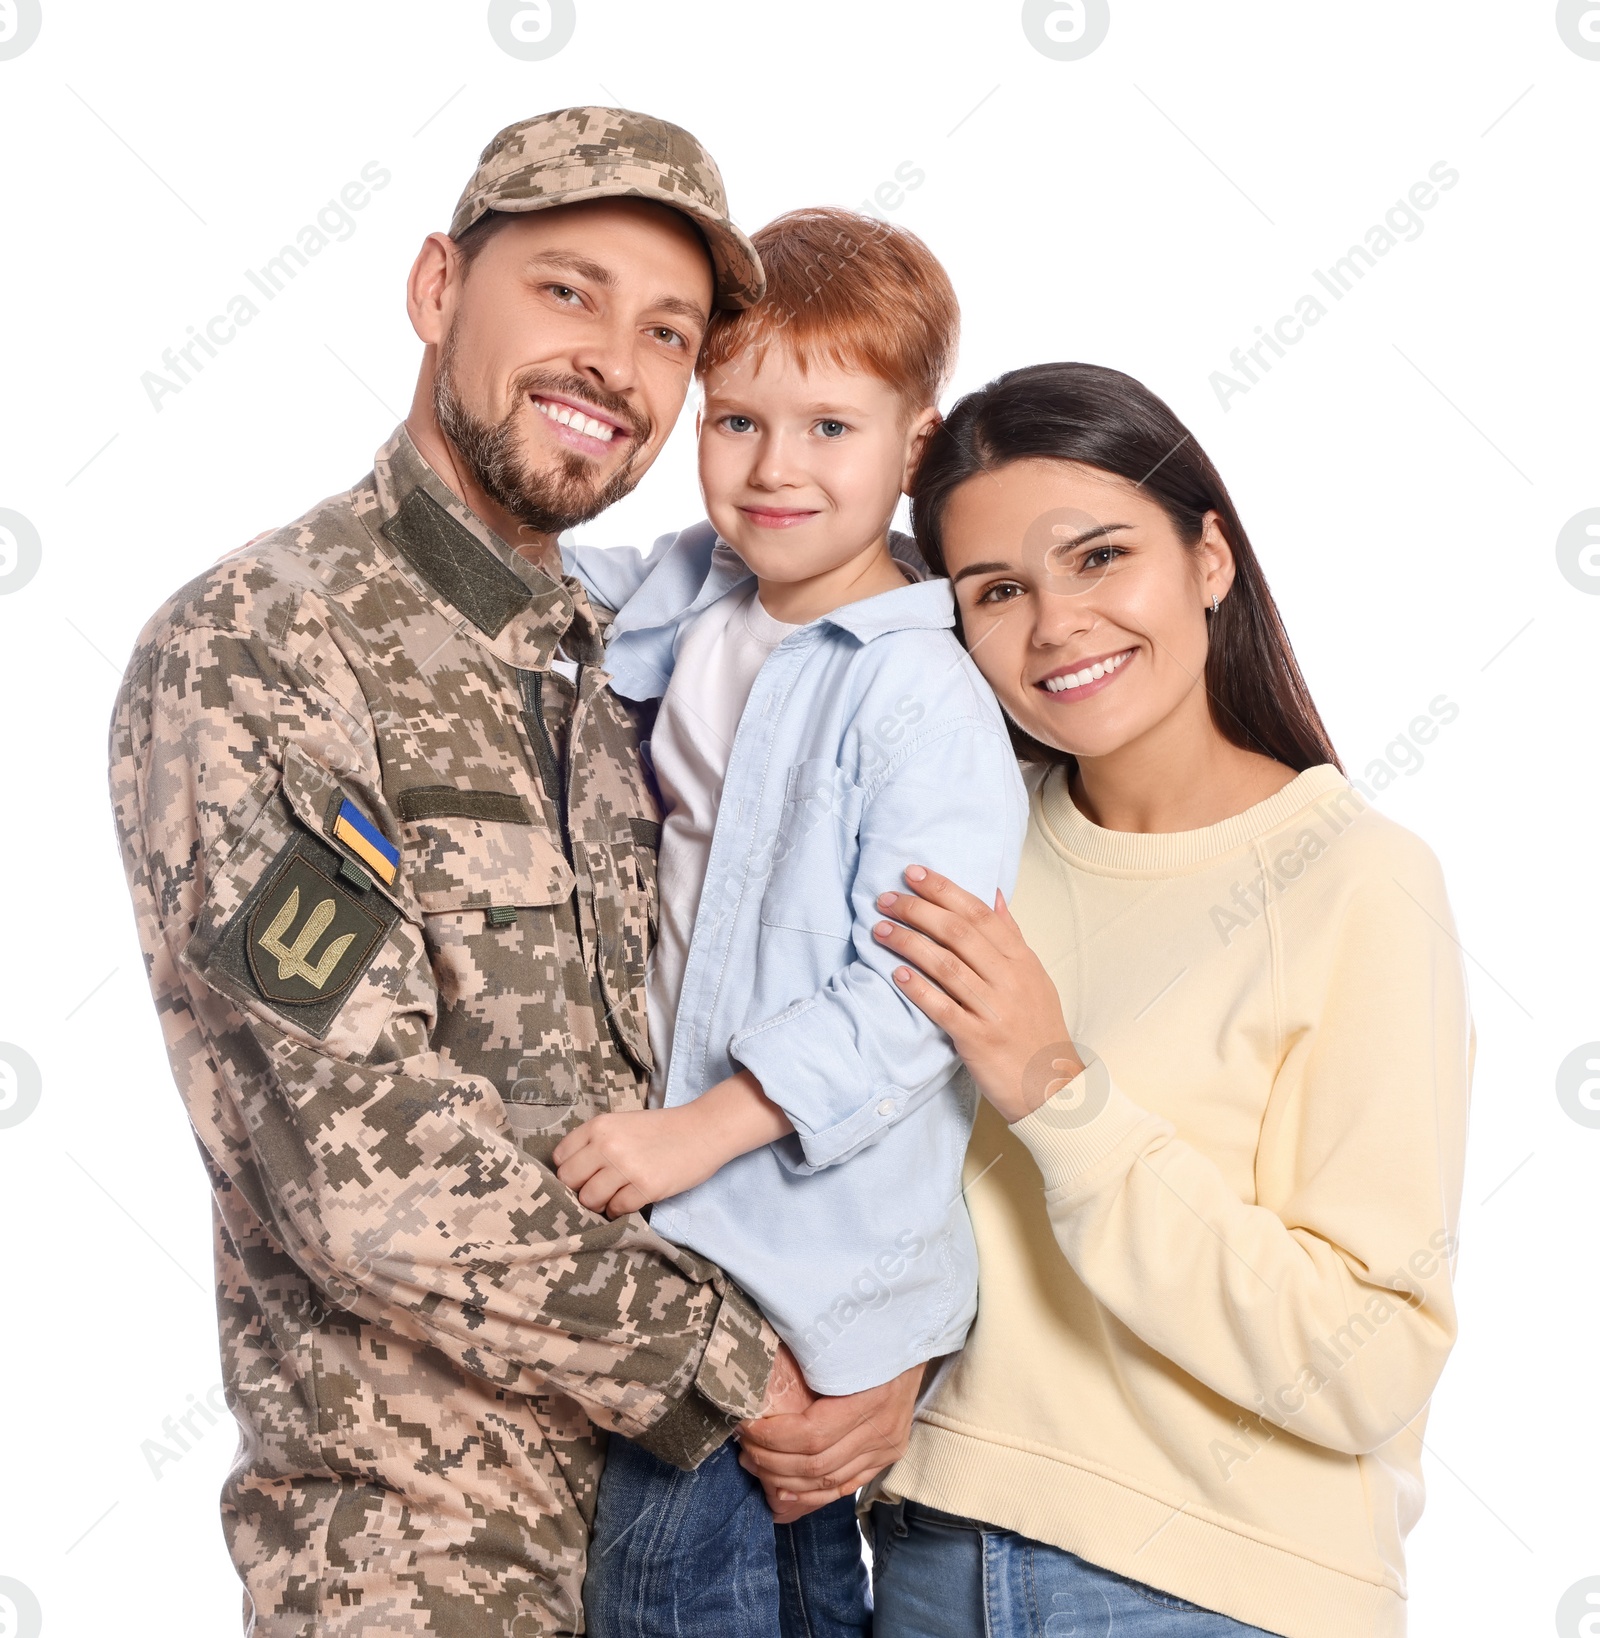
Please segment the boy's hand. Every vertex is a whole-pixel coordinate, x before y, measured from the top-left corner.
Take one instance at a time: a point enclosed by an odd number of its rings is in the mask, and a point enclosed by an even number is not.
[[[567,1135],[553,1152],[558,1177],[586,1208],[615,1218],[685,1190],[713,1175],[728,1157],[717,1149],[695,1102],[677,1108],[601,1114]]]
[[[763,1094],[760,1084],[748,1071],[739,1071],[689,1103],[672,1108],[600,1115],[566,1136],[553,1152],[559,1180],[574,1191],[582,1205],[614,1218],[683,1191],[708,1178],[729,1161],[794,1131],[785,1113]]]

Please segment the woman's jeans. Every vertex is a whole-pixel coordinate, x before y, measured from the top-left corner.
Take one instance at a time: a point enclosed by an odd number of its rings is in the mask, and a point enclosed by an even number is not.
[[[1239,1638],[1264,1632],[1095,1566],[1070,1553],[1005,1531],[908,1502],[892,1505],[880,1502],[872,1507],[874,1555],[874,1638]]]
[[[600,1486],[583,1593],[590,1638],[868,1638],[870,1601],[853,1496],[833,1503],[791,1525],[775,1525],[759,1483],[738,1464],[738,1446],[731,1439],[691,1473],[678,1470],[614,1433]]]

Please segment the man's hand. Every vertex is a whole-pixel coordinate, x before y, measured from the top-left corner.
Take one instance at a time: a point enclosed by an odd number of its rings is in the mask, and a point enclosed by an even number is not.
[[[686,1104],[672,1108],[600,1115],[568,1134],[553,1152],[558,1177],[586,1207],[614,1218],[683,1191],[708,1178],[731,1160],[794,1131],[784,1111],[765,1097],[759,1082],[747,1071],[740,1071]]]
[[[788,1345],[780,1341],[760,1414],[761,1420],[781,1416],[797,1416],[810,1409],[819,1397],[810,1389]],[[743,1425],[750,1428],[758,1424],[753,1421]]]
[[[761,1481],[776,1522],[788,1523],[860,1488],[903,1455],[909,1440],[915,1405],[926,1367],[921,1363],[886,1384],[851,1395],[818,1398],[799,1414],[767,1410],[762,1417],[740,1426],[741,1464]]]

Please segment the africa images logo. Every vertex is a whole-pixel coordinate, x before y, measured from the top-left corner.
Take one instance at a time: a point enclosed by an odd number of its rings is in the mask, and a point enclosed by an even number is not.
[[[0,1577],[0,1638],[39,1638],[42,1627],[42,1613],[40,1605],[31,1590],[22,1583],[10,1578]]]
[[[1561,39],[1575,55],[1600,62],[1600,0],[1559,0],[1556,12],[1556,26]]]
[[[15,1127],[27,1120],[39,1105],[42,1089],[42,1077],[38,1065],[26,1051],[12,1043],[0,1043],[0,1129]],[[0,1638],[8,1638],[6,1630],[0,1626]]]
[[[30,48],[38,37],[42,24],[42,13],[39,0],[0,0],[0,62],[19,57]]]
[[[1577,514],[1564,525],[1557,538],[1556,553],[1559,568],[1566,581],[1577,589],[1591,595],[1600,594],[1600,508],[1590,508]],[[0,513],[0,524],[5,520]]]
[[[42,559],[42,546],[39,534],[29,520],[18,512],[0,508],[0,597],[19,591],[35,577]]]
[[[1556,1615],[1556,1627],[1558,1638],[1589,1638],[1600,1629],[1600,1576],[1590,1576],[1576,1583],[1567,1590],[1558,1603]]]
[[[370,206],[374,195],[389,186],[393,174],[378,161],[370,161],[298,231],[291,243],[287,242],[259,268],[245,268],[242,275],[252,289],[236,293],[201,326],[188,325],[186,339],[163,351],[160,370],[146,370],[140,380],[154,412],[162,412],[165,398],[178,396],[205,370],[208,360],[214,360],[261,314],[264,306],[277,299],[317,256],[334,244],[347,242],[360,227],[355,214]]]
[[[1072,61],[1087,57],[1103,43],[1109,31],[1111,18],[1109,0],[1025,0],[1022,10],[1022,29],[1029,42],[1043,55],[1059,61]]]
[[[553,57],[570,42],[576,27],[575,0],[490,0],[487,19],[491,38],[510,56],[526,61],[538,61]]]
[[[1558,1069],[1556,1079],[1557,1098],[1565,1113],[1576,1123],[1593,1128],[1600,1128],[1600,1041],[1582,1044],[1567,1055]]]

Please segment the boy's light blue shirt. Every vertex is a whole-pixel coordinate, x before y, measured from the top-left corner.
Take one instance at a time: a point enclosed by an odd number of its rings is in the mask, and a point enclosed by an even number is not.
[[[664,1103],[680,1106],[745,1066],[789,1116],[796,1134],[736,1159],[703,1184],[654,1206],[652,1227],[723,1265],[762,1306],[819,1393],[852,1393],[961,1346],[976,1309],[977,1258],[960,1179],[977,1096],[947,1037],[905,998],[891,977],[898,960],[872,937],[878,893],[902,887],[905,866],[923,862],[988,901],[1015,884],[1027,799],[997,703],[953,633],[954,605],[948,581],[929,580],[842,607],[791,634],[770,654],[754,684],[732,747],[677,1014]],[[597,601],[619,611],[609,631],[605,665],[616,693],[641,702],[665,693],[681,635],[693,616],[752,577],[707,522],[658,541],[653,551],[563,546],[564,562]]]

